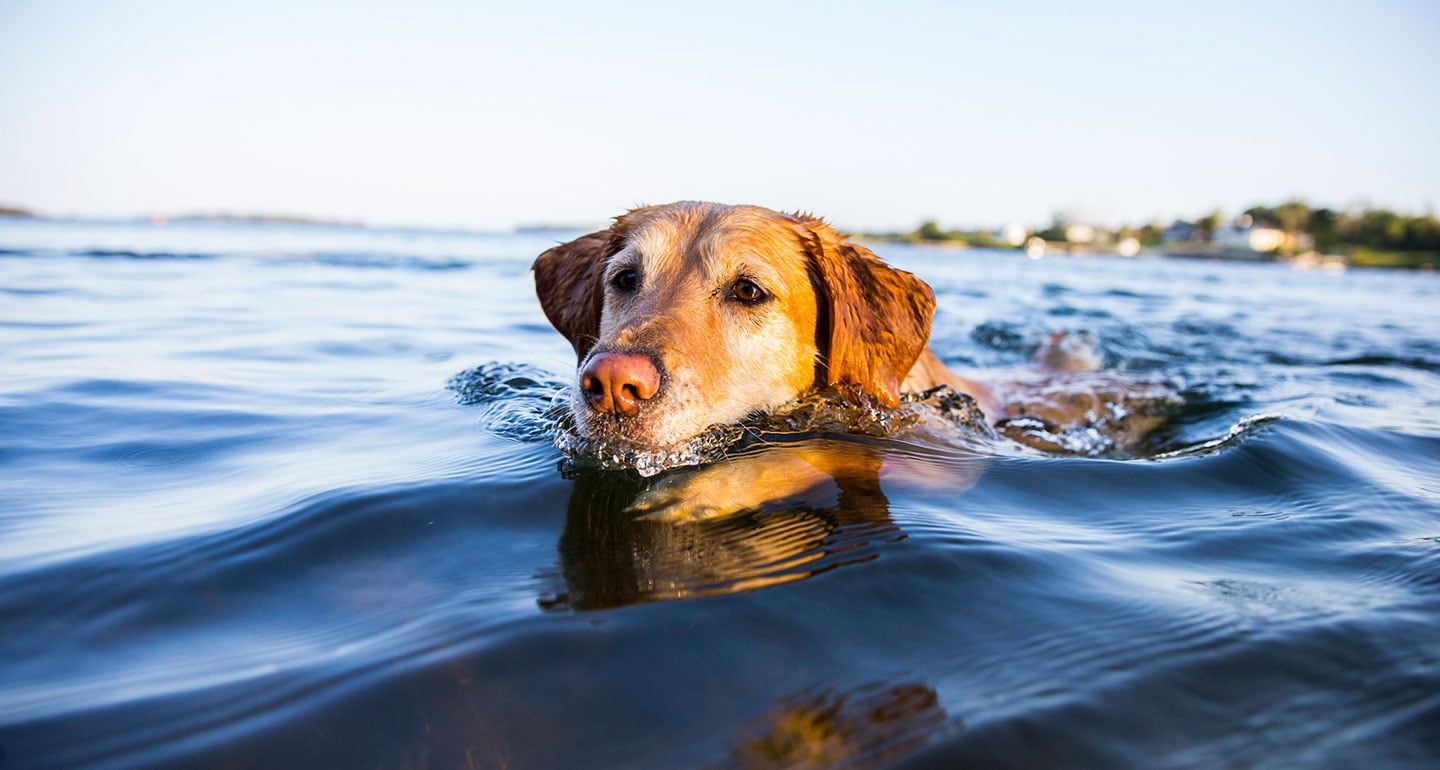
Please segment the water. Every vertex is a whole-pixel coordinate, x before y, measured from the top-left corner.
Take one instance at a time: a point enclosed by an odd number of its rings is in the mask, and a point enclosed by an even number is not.
[[[232,224],[139,225],[6,221],[0,230],[0,767],[1032,767],[1430,767],[1440,752],[1440,278],[1395,272],[1299,273],[1282,266],[1101,258],[1028,260],[1018,254],[881,246],[882,255],[928,279],[940,298],[933,346],[950,365],[994,370],[1016,367],[1053,331],[1088,334],[1112,370],[1183,393],[1185,405],[1138,459],[1049,455],[1004,444],[830,433],[810,422],[782,440],[742,447],[721,464],[642,476],[561,465],[549,407],[574,364],[569,345],[548,327],[532,295],[528,262],[564,234],[487,235]],[[643,511],[724,475],[783,471],[801,460],[843,470],[792,497],[732,516],[653,522]]]

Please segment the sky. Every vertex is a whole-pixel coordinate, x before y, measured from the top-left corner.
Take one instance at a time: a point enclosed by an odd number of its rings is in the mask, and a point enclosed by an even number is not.
[[[0,0],[0,203],[52,215],[108,217],[195,213],[284,214],[373,223],[503,229],[518,225],[596,224],[637,205],[697,199],[811,211],[852,230],[909,230],[927,218],[953,228],[1048,223],[1055,212],[1105,225],[1189,217],[1297,198],[1332,207],[1383,206],[1418,214],[1440,205],[1440,8],[1433,0],[1334,3],[942,2],[442,2],[189,2]]]

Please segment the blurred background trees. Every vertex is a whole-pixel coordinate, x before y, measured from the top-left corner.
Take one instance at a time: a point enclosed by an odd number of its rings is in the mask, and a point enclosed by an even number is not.
[[[1081,229],[1101,236],[1084,243],[1101,247],[1106,243],[1132,238],[1145,247],[1154,247],[1171,237],[1166,233],[1185,232],[1193,242],[1210,242],[1221,228],[1233,226],[1274,228],[1285,232],[1287,244],[1310,244],[1298,249],[1285,246],[1283,253],[1311,249],[1323,255],[1342,255],[1357,264],[1409,266],[1434,265],[1440,258],[1440,221],[1433,212],[1410,216],[1382,208],[1359,208],[1342,211],[1326,207],[1313,208],[1298,198],[1272,206],[1258,205],[1246,209],[1241,216],[1229,220],[1219,209],[1192,220],[1177,220],[1168,227],[1160,222],[1123,225],[1113,230],[1085,227]],[[871,236],[884,239],[990,247],[1019,247],[1019,241],[1006,237],[1005,228],[972,230],[944,229],[936,220],[927,220],[911,233],[892,233]],[[1077,226],[1086,224],[1065,213],[1055,213],[1047,226],[1027,233],[1050,243],[1065,244],[1072,240]]]

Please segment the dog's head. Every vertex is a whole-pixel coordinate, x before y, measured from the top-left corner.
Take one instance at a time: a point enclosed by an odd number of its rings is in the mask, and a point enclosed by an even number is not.
[[[545,251],[534,263],[537,292],[547,317],[572,344],[580,361],[573,405],[581,435],[651,447],[667,447],[696,435],[710,425],[733,423],[784,404],[820,386],[853,382],[885,404],[897,404],[900,385],[927,342],[934,303],[931,288],[911,274],[888,266],[863,247],[847,242],[820,219],[754,207],[686,202],[632,210],[607,229]]]

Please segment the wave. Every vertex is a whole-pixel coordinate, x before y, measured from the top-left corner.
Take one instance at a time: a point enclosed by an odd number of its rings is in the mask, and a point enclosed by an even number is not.
[[[475,266],[472,261],[456,258],[435,258],[385,252],[347,251],[332,251],[289,255],[284,258],[340,267],[434,271],[464,270]]]
[[[121,259],[144,260],[210,260],[218,258],[219,254],[196,252],[150,251],[119,249],[87,249],[70,252],[76,256],[103,259]]]
[[[34,248],[0,248],[0,258],[49,258],[66,256],[100,260],[124,260],[148,262],[173,261],[209,261],[225,259],[240,259],[317,264],[346,268],[430,271],[449,271],[470,269],[477,264],[476,260],[455,256],[423,256],[401,252],[354,250],[314,251],[201,251],[131,248],[88,248],[66,249]]]
[[[1228,430],[1225,435],[1156,454],[1149,459],[1166,460],[1206,455],[1234,448],[1260,433],[1263,429],[1284,419],[1284,415],[1260,413],[1243,417]]]

